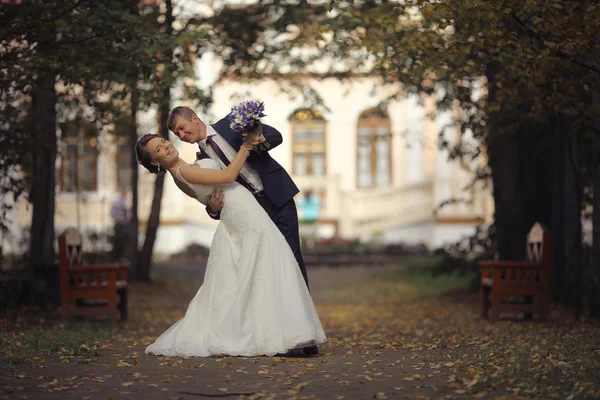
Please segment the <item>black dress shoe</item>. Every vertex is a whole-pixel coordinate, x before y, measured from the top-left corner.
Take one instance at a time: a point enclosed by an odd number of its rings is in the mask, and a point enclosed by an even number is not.
[[[302,349],[304,354],[308,356],[311,356],[319,354],[318,346],[314,345],[313,346],[305,347]]]
[[[282,354],[278,354],[278,356],[282,357],[301,358],[305,357],[305,352],[304,354],[303,348],[298,348],[296,349],[291,349],[287,351],[288,352]]]

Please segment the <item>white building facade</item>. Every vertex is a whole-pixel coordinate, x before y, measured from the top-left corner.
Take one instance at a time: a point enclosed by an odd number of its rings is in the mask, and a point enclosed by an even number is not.
[[[264,101],[266,117],[262,121],[280,130],[284,143],[269,152],[290,174],[300,189],[296,202],[309,190],[319,197],[321,205],[316,234],[326,237],[336,236],[366,240],[376,238],[385,242],[423,243],[431,247],[437,247],[473,233],[478,224],[490,222],[493,216],[493,204],[489,190],[481,182],[465,190],[473,181],[475,165],[466,165],[459,160],[449,161],[447,151],[438,149],[438,136],[443,129],[443,137],[452,144],[462,139],[453,125],[454,112],[436,113],[434,97],[401,94],[401,86],[372,90],[378,84],[374,78],[362,77],[343,82],[335,79],[317,80],[309,76],[304,79],[323,99],[322,106],[308,107],[302,97],[283,92],[278,82],[267,77],[260,82],[222,81],[213,88],[214,100],[208,115],[199,115],[205,122],[212,123],[225,116],[239,101],[252,100]],[[83,123],[60,125],[61,138],[60,153],[57,163],[58,178],[55,221],[57,233],[68,226],[77,226],[84,231],[101,231],[111,229],[110,206],[122,190],[128,191],[130,154],[124,143]],[[193,243],[209,246],[217,223],[209,218],[201,204],[183,194],[168,176],[165,183],[160,226],[154,252],[162,254],[174,253]],[[139,213],[143,233],[153,195],[154,176],[140,166]],[[139,133],[156,132],[156,113],[150,110],[139,118]],[[183,159],[192,162],[195,158],[196,146],[173,139]],[[26,227],[30,222],[30,211],[23,205],[19,210],[19,226]],[[200,76],[215,76],[211,63],[201,62]],[[401,95],[384,107],[379,106],[394,91]],[[439,209],[439,204],[452,199],[463,200]],[[194,106],[182,100],[172,103]]]

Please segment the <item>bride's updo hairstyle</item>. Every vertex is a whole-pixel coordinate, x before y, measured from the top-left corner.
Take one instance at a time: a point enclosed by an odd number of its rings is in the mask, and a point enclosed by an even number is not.
[[[146,133],[136,142],[136,154],[138,163],[145,167],[147,170],[154,174],[161,174],[166,173],[164,169],[152,163],[150,153],[146,150],[146,146],[149,141],[155,138],[163,139],[163,137],[157,134]]]

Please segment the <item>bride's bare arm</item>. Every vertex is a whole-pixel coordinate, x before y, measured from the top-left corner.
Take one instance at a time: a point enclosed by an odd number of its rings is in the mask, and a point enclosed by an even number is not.
[[[185,165],[180,168],[180,173],[185,180],[190,183],[197,184],[209,185],[226,184],[234,182],[241,170],[250,152],[243,145],[228,167],[223,170],[218,170],[201,168],[197,165]]]

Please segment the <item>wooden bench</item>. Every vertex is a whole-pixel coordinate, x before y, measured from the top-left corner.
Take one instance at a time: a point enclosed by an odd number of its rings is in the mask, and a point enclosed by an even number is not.
[[[480,261],[481,271],[481,299],[482,303],[481,314],[482,318],[496,319],[503,313],[523,313],[526,318],[530,317],[536,314],[539,319],[545,320],[548,314],[550,283],[549,279],[550,263],[550,233],[541,223],[535,223],[528,234],[526,242],[526,261]]]
[[[104,317],[114,319],[127,319],[127,276],[129,265],[125,264],[85,265],[82,247],[82,235],[74,228],[67,228],[58,238],[59,255],[60,307],[60,312],[63,319],[80,316]]]

